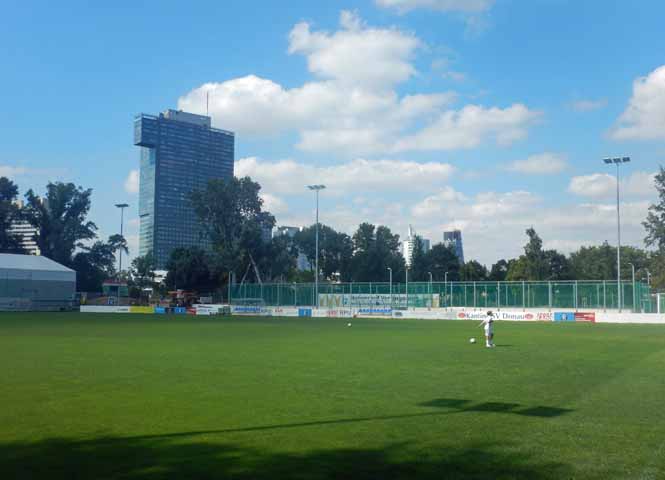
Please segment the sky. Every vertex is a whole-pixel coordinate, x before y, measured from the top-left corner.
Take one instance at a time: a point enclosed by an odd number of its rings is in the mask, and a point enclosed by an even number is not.
[[[207,93],[213,126],[236,132],[235,175],[249,175],[261,184],[265,207],[276,216],[278,225],[304,226],[314,222],[314,198],[306,184],[326,184],[320,198],[320,222],[351,234],[362,221],[386,225],[405,238],[409,225],[433,243],[441,241],[444,229],[462,229],[466,256],[489,266],[499,259],[519,256],[526,240],[525,229],[534,227],[548,247],[567,253],[587,244],[616,243],[616,171],[601,161],[606,156],[631,156],[632,162],[621,167],[622,243],[643,247],[643,219],[656,196],[652,176],[665,161],[665,38],[662,34],[664,1],[480,0],[376,0],[323,2],[301,1],[277,2],[243,0],[110,2],[6,0],[0,4],[0,175],[14,179],[23,194],[29,187],[42,194],[48,181],[69,181],[93,190],[91,216],[103,238],[119,231],[120,217],[114,203],[127,202],[125,230],[133,257],[138,251],[138,148],[132,145],[134,115],[174,108],[205,114]]]

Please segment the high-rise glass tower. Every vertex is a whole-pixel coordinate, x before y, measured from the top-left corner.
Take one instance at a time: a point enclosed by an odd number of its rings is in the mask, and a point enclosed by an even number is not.
[[[462,238],[462,232],[459,230],[455,230],[451,231],[445,231],[443,234],[443,238],[444,244],[452,247],[455,253],[458,258],[460,263],[464,263],[464,256]]]
[[[234,133],[212,128],[210,117],[173,110],[168,110],[156,116],[144,114],[136,115],[134,122],[134,144],[140,147],[140,177],[139,210],[140,221],[139,256],[152,251],[157,269],[164,269],[172,250],[178,247],[198,246],[205,249],[210,247],[209,241],[203,237],[201,227],[189,199],[192,190],[204,188],[211,179],[232,178],[234,165]]]

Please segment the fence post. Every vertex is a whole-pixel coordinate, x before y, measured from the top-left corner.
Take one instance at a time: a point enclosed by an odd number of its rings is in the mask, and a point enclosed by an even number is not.
[[[476,285],[476,281],[474,281],[473,284],[473,288],[474,306],[474,310],[477,306],[477,296],[476,291],[477,293]]]
[[[497,308],[499,311],[501,307],[500,298],[500,282],[497,281]]]
[[[603,280],[603,309],[605,310],[607,309],[606,304],[606,280]]]
[[[551,283],[552,282],[548,281],[548,297],[549,309],[553,308],[552,307],[552,292]]]
[[[578,281],[576,280],[574,284],[574,294],[575,296],[574,301],[574,305],[576,311],[578,308]]]

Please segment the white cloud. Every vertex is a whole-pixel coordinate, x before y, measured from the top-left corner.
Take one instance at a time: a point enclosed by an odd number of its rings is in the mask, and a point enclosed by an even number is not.
[[[608,198],[616,195],[616,177],[607,173],[597,173],[588,175],[573,177],[569,184],[568,191],[577,195],[592,198]],[[649,197],[654,196],[655,192],[654,179],[655,173],[639,171],[633,173],[626,178],[621,180],[620,189],[622,197]]]
[[[446,186],[438,193],[429,196],[413,206],[411,210],[413,216],[423,218],[432,217],[430,218],[435,218],[441,215],[452,207],[456,207],[463,202],[467,200],[465,196],[450,186]]]
[[[22,167],[17,167],[9,165],[0,165],[0,176],[11,178],[22,175],[26,174],[30,171],[26,168]]]
[[[296,24],[289,34],[289,53],[300,53],[307,57],[309,71],[319,77],[326,79],[332,79],[347,84],[372,88],[388,88],[409,79],[416,72],[410,60],[415,50],[422,44],[414,35],[394,29],[379,29],[367,27],[355,13],[343,11],[340,17],[341,29],[334,33],[320,32],[312,32],[307,22]]]
[[[284,200],[277,196],[267,193],[263,192],[259,194],[264,203],[263,207],[268,211],[274,215],[286,213],[288,210],[288,205]]]
[[[571,103],[572,109],[578,112],[587,112],[601,109],[607,106],[607,99],[602,98],[597,100],[585,99],[577,100]]]
[[[444,230],[456,228],[462,229],[466,257],[488,265],[501,258],[514,258],[520,255],[526,239],[525,230],[530,227],[534,227],[548,248],[556,248],[565,253],[569,253],[581,245],[598,244],[606,240],[614,242],[616,231],[616,206],[612,203],[566,203],[554,204],[528,191],[494,192],[484,192],[471,197],[464,195],[447,186],[441,193],[429,196],[412,206],[407,223],[413,223],[417,231],[434,242],[440,241]],[[626,244],[641,245],[644,234],[641,223],[646,214],[649,201],[622,202],[622,230]]]
[[[131,170],[128,175],[124,183],[124,187],[126,192],[130,194],[135,194],[139,192],[139,187],[140,175],[138,170]]]
[[[454,167],[448,164],[436,162],[417,163],[412,161],[390,160],[372,160],[358,159],[330,166],[320,166],[308,165],[291,160],[284,160],[272,162],[259,159],[255,157],[242,158],[236,163],[235,174],[239,177],[248,175],[261,184],[263,191],[272,195],[276,193],[290,195],[302,194],[305,190],[305,184],[322,183],[328,187],[325,194],[335,196],[354,194],[360,191],[383,191],[388,192],[392,189],[411,190],[419,190],[425,187],[439,184],[447,180],[454,173]]]
[[[606,173],[598,173],[589,175],[572,177],[568,189],[572,193],[582,196],[593,197],[607,197],[616,187],[616,181],[615,177]]]
[[[405,12],[416,9],[427,9],[448,12],[479,13],[490,9],[495,0],[375,0],[376,4],[382,7],[395,9],[400,12]]]
[[[515,104],[504,109],[495,107],[489,108],[476,105],[469,105],[458,111],[447,111],[441,114],[433,124],[414,134],[401,139],[395,145],[395,151],[419,150],[444,150],[467,149],[476,147],[487,140],[494,140],[496,144],[506,146],[526,137],[528,127],[534,123],[540,116],[540,112],[534,111],[521,104]]]
[[[533,155],[524,160],[515,161],[507,166],[507,170],[519,173],[539,175],[560,173],[567,168],[567,163],[564,155],[546,152],[537,155]]]
[[[291,31],[289,37],[289,53],[304,55],[315,80],[293,88],[287,88],[271,80],[252,75],[216,83],[206,83],[182,96],[178,102],[178,108],[195,113],[205,113],[208,93],[213,124],[243,135],[270,136],[294,131],[299,133],[298,148],[310,152],[333,152],[352,156],[390,153],[408,150],[444,150],[474,147],[490,137],[503,145],[526,137],[528,127],[538,115],[520,103],[504,109],[470,105],[458,111],[446,110],[457,97],[454,92],[416,93],[400,97],[395,88],[417,73],[411,60],[423,43],[414,35],[394,28],[369,28],[355,13],[341,12],[340,29],[334,32],[314,31],[308,23],[298,23]],[[443,129],[444,142],[438,143],[430,137],[440,137]],[[415,128],[422,128],[421,132],[412,133]]]
[[[457,82],[461,82],[465,81],[467,77],[465,73],[452,70],[451,70],[442,74],[443,79],[448,79]]]
[[[611,138],[618,140],[665,140],[665,65],[658,68],[645,77],[637,78],[633,84],[633,93],[628,106],[619,118],[616,126],[611,132]]]
[[[595,244],[614,239],[616,224],[616,212],[612,197],[604,198],[600,195],[608,186],[591,184],[585,190],[596,189],[602,201],[587,200],[577,203],[569,196],[553,203],[529,191],[519,190],[504,192],[489,191],[470,195],[463,193],[450,184],[454,170],[453,166],[432,162],[423,163],[395,160],[370,160],[358,159],[331,166],[313,166],[292,160],[269,161],[251,157],[238,160],[236,175],[250,175],[262,184],[267,208],[277,216],[278,224],[295,225],[310,225],[313,221],[313,198],[304,185],[321,182],[328,186],[321,198],[321,222],[351,235],[362,221],[389,226],[394,232],[405,235],[409,224],[413,224],[418,232],[435,243],[441,240],[443,231],[452,228],[462,228],[467,257],[489,264],[500,258],[513,258],[521,254],[525,239],[524,230],[533,226],[549,248],[557,248],[566,253],[584,244]],[[629,193],[644,189],[644,181],[652,178],[652,174],[636,171],[624,184],[626,199],[622,203],[623,225],[626,244],[641,245],[643,231],[642,224],[650,200],[631,200]]]

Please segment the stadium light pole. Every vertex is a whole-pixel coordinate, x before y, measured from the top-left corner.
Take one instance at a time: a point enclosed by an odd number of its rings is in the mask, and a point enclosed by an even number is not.
[[[124,209],[130,206],[126,203],[118,203],[120,204],[115,204],[115,207],[119,208],[121,212],[121,214],[120,235],[123,236],[124,216]],[[122,247],[119,251],[119,262],[118,275],[120,275],[122,270]]]
[[[316,192],[316,223],[315,246],[316,255],[315,262],[315,267],[316,271],[315,276],[315,292],[316,298],[315,302],[317,310],[319,307],[319,297],[318,293],[319,275],[319,191],[324,189],[327,187],[324,185],[308,185],[309,189]]]
[[[393,307],[393,302],[392,283],[392,269],[391,267],[387,267],[387,269],[389,272],[389,282],[390,300],[390,304],[391,310]]]
[[[650,289],[650,282],[651,274],[648,269],[645,269],[645,270],[647,274],[647,285]]]
[[[620,178],[619,167],[621,164],[630,162],[630,157],[615,157],[611,158],[603,158],[604,163],[609,165],[614,164],[616,165],[616,188],[617,210],[617,272],[618,306],[619,312],[621,312],[622,306],[621,280],[620,259],[621,238],[620,219]]]
[[[447,294],[447,281],[448,273],[450,273],[446,271],[444,275],[444,299],[446,298]],[[451,299],[450,298],[452,304],[452,297]]]
[[[431,272],[427,272],[429,276],[429,293],[431,297],[432,291],[432,285],[433,279],[432,274]]]

